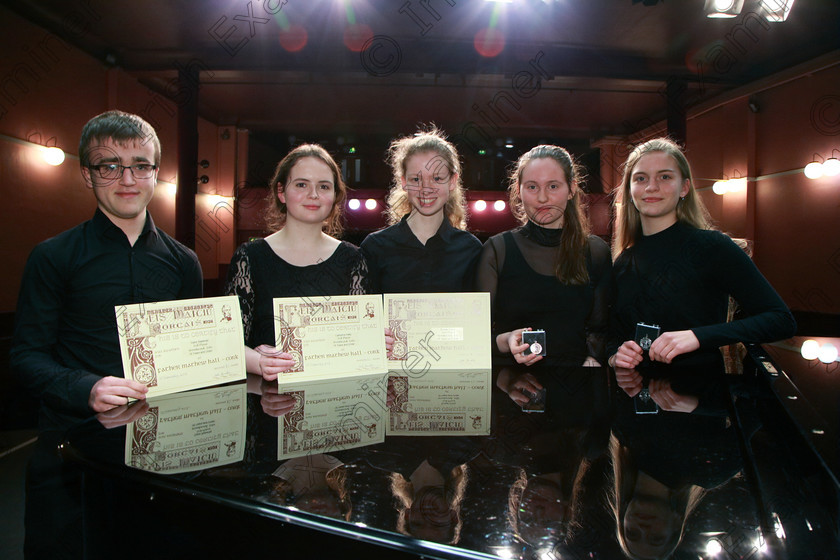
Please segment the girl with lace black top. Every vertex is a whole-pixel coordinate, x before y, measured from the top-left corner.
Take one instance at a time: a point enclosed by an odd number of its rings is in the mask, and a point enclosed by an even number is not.
[[[364,294],[367,290],[367,267],[358,247],[332,237],[341,233],[341,211],[346,195],[346,188],[337,165],[328,152],[318,145],[310,144],[296,147],[278,165],[270,184],[268,226],[277,231],[265,238],[248,242],[239,247],[232,258],[224,293],[238,295],[242,313],[246,350],[246,368],[249,373],[261,374],[265,380],[271,381],[294,364],[293,357],[275,348],[274,321],[272,302],[274,297],[297,297]]]
[[[666,138],[657,138],[637,146],[628,157],[619,196],[614,245],[613,283],[615,287],[611,316],[610,366],[615,367],[619,385],[632,397],[641,390],[643,381],[636,368],[664,370],[670,363],[695,366],[707,366],[708,371],[723,371],[723,360],[718,347],[736,342],[767,342],[793,336],[796,325],[788,308],[746,254],[728,237],[712,228],[708,214],[695,190],[688,161],[679,146]],[[659,325],[662,333],[645,352],[634,339],[637,322]],[[736,300],[745,317],[730,322],[726,321],[729,296]],[[651,397],[664,408],[655,392],[651,389]]]
[[[609,248],[602,239],[589,234],[587,221],[580,204],[580,169],[567,151],[559,146],[540,145],[521,156],[510,176],[509,189],[511,209],[524,225],[518,228],[492,237],[484,245],[477,272],[477,289],[491,293],[496,348],[502,353],[510,353],[518,363],[530,365],[542,359],[539,354],[523,354],[529,344],[522,344],[522,333],[528,323],[546,331],[547,358],[555,364],[598,366],[603,360],[610,272]]]

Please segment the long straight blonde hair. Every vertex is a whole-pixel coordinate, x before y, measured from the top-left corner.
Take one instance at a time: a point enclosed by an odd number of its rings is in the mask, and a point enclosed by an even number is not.
[[[641,234],[641,217],[632,200],[630,193],[632,170],[643,156],[655,152],[662,152],[674,157],[683,180],[689,179],[689,190],[684,199],[679,201],[676,208],[677,220],[701,229],[713,229],[709,213],[696,192],[689,162],[678,144],[667,138],[662,137],[649,140],[635,147],[625,161],[621,188],[617,192],[614,202],[616,209],[616,224],[613,242],[613,259],[617,258],[620,253],[635,244]]]

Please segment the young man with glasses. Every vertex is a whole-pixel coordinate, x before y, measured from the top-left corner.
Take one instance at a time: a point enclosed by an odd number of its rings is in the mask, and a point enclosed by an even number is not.
[[[146,208],[154,193],[161,156],[160,143],[153,128],[139,116],[112,110],[91,119],[82,130],[79,153],[84,184],[92,191],[98,206],[92,219],[43,242],[32,251],[24,271],[18,303],[13,344],[10,354],[11,368],[24,387],[40,400],[39,425],[42,433],[27,474],[26,557],[39,557],[38,547],[60,544],[71,558],[80,550],[70,544],[80,541],[74,512],[78,502],[78,475],[55,459],[55,448],[44,443],[73,417],[85,416],[127,404],[130,399],[145,399],[146,386],[123,377],[118,331],[120,327],[119,308],[127,304],[202,297],[202,273],[196,254],[157,228]],[[54,548],[44,555],[62,555]]]

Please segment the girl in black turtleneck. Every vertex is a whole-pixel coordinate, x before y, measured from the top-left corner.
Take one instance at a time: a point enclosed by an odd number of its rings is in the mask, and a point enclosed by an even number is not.
[[[477,272],[477,290],[490,292],[493,308],[493,329],[497,349],[502,353],[510,353],[518,363],[530,365],[542,359],[540,355],[523,353],[528,346],[522,343],[522,331],[532,328],[546,330],[547,364],[600,366],[604,360],[604,345],[608,316],[610,257],[608,245],[598,237],[589,235],[588,225],[580,203],[580,170],[568,152],[559,146],[540,145],[521,156],[510,176],[509,191],[512,210],[523,224],[520,228],[491,237],[484,246]]]
[[[616,258],[613,268],[615,290],[612,311],[609,365],[615,367],[619,384],[631,397],[641,390],[642,380],[636,369],[653,377],[666,375],[669,370],[664,364],[704,366],[711,372],[724,370],[719,346],[739,341],[758,343],[784,339],[795,334],[795,322],[788,308],[750,259],[729,237],[712,229],[708,215],[695,190],[688,161],[678,145],[666,138],[657,138],[637,146],[628,157],[617,203],[617,216],[613,252]],[[662,333],[645,352],[634,339],[636,322],[659,325]],[[726,321],[729,295],[738,302],[743,317],[731,322]],[[664,408],[655,391],[651,388],[651,397]]]

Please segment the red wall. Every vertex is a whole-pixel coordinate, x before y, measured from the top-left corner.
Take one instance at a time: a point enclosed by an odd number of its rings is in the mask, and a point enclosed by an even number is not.
[[[0,280],[0,313],[14,311],[22,272],[28,254],[36,244],[90,218],[96,207],[94,199],[82,181],[77,156],[80,131],[89,118],[110,109],[119,109],[140,114],[154,125],[162,144],[162,161],[157,191],[149,207],[157,225],[169,234],[174,234],[174,197],[166,183],[175,181],[177,168],[175,105],[142,85],[120,69],[108,69],[101,63],[0,6],[4,32],[0,37],[0,78],[0,134],[37,143],[50,140],[67,153],[63,165],[52,167],[43,162],[36,148],[0,138],[0,192],[5,203],[0,208],[0,260],[5,268]],[[198,196],[196,202],[197,222],[205,221],[205,228],[197,227],[197,236],[203,236],[196,247],[206,278],[216,278],[220,263],[228,263],[233,250],[234,229],[233,214],[218,204],[223,201],[229,206],[232,200]],[[231,139],[220,141],[220,132],[224,128],[200,119],[199,126],[199,155],[211,162],[211,167],[198,173],[208,175],[210,182],[200,186],[199,192],[232,196],[237,174],[236,164],[238,131],[230,128]]]

